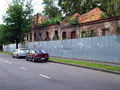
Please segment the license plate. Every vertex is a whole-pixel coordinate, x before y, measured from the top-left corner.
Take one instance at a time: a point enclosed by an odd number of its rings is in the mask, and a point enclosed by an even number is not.
[[[45,60],[45,58],[41,58],[41,60]]]

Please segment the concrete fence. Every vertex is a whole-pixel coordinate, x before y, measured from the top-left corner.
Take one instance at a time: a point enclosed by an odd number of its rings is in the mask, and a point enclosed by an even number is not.
[[[19,47],[25,47],[31,50],[34,49],[42,49],[49,53],[51,55],[49,56],[54,56],[66,58],[74,58],[78,59],[93,60],[107,62],[111,62],[120,63],[120,35],[114,35],[110,36],[95,37],[87,38],[83,38],[73,39],[65,40],[49,41],[33,42],[28,42],[24,44],[19,44]],[[15,44],[10,44],[12,45],[3,46],[3,50],[6,51],[8,51],[12,52],[15,48]]]

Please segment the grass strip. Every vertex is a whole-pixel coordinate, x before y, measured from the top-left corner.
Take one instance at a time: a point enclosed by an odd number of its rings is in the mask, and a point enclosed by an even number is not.
[[[0,51],[0,53],[2,53],[12,55],[12,52],[2,51]]]
[[[71,64],[79,65],[86,66],[95,68],[109,70],[116,71],[120,71],[120,67],[109,65],[105,64],[101,64],[88,62],[78,61],[69,60],[61,59],[51,58],[48,60],[55,61],[64,63]]]

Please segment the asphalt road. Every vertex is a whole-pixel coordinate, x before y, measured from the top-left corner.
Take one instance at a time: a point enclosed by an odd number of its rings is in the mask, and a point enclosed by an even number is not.
[[[59,64],[49,62],[45,63],[34,63],[30,61],[25,61],[25,59],[20,59],[12,58],[11,56],[3,54],[0,54],[0,90],[120,90],[120,75],[114,74],[93,70],[77,67]]]

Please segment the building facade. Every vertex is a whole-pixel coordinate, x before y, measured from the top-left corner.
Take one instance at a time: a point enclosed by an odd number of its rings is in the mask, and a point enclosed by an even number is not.
[[[102,11],[98,8],[96,8],[92,10],[82,15],[81,15],[77,13],[70,17],[70,19],[74,17],[78,20],[79,24],[71,26],[69,25],[67,21],[63,20],[62,22],[58,24],[54,24],[43,27],[40,27],[37,25],[42,23],[42,22],[47,20],[49,18],[45,17],[42,17],[37,14],[38,15],[34,16],[34,20],[36,21],[36,25],[34,26],[32,30],[26,37],[26,41],[30,42],[39,41],[43,41],[58,40],[71,39],[78,38],[91,37],[100,36],[111,35],[115,35],[116,33],[116,28],[119,27],[120,27],[120,16],[113,17],[109,18],[103,19],[100,20],[102,13]]]
[[[71,26],[63,26],[60,24],[55,24],[44,27],[37,27],[33,29],[29,35],[27,35],[27,40],[28,42],[41,41],[57,40],[72,39],[76,38],[91,37],[100,36],[111,35],[115,35],[116,33],[116,28],[119,27],[120,27],[120,16],[116,16],[118,17],[113,17],[101,20],[94,21],[83,23],[77,25]]]

